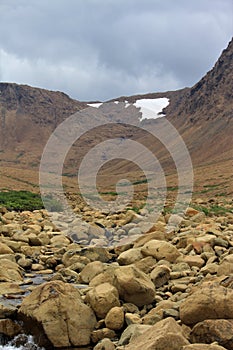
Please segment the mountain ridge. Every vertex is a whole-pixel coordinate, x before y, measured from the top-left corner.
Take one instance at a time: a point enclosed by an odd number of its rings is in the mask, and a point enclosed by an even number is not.
[[[182,137],[189,151],[195,167],[227,161],[232,158],[233,140],[232,141],[233,126],[233,39],[222,53],[212,69],[198,82],[192,87],[187,87],[179,90],[118,97],[106,102],[112,102],[116,101],[134,103],[139,99],[145,98],[150,99],[167,97],[170,103],[163,111],[168,119],[176,128]],[[0,83],[0,155],[1,167],[10,167],[37,171],[43,150],[50,135],[61,122],[74,113],[87,108],[89,102],[84,102],[72,99],[66,93],[31,87],[27,85],[20,85],[13,83]],[[158,143],[150,144],[145,135],[135,133],[134,137],[139,141],[143,140],[147,146],[151,147],[155,154],[159,153],[166,164],[170,162]],[[76,151],[72,156],[76,156],[87,151],[95,138],[101,136],[97,134],[86,140],[81,145],[82,152]],[[122,169],[127,170],[124,165]],[[123,131],[119,128],[119,133]],[[132,135],[132,130],[128,133]],[[72,168],[72,160],[70,164]]]

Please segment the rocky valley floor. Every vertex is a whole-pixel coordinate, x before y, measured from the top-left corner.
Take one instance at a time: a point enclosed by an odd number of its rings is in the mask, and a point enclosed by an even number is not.
[[[64,224],[62,214],[56,213],[57,224],[50,221],[48,214],[45,210],[18,212],[8,211],[2,206],[0,210],[0,330],[2,344],[10,344],[27,349],[35,349],[35,344],[23,334],[28,333],[34,336],[36,342],[47,349],[74,347],[80,349],[111,350],[153,350],[209,350],[233,349],[233,199],[220,197],[216,199],[196,199],[190,206],[183,217],[173,213],[173,226],[167,226],[171,213],[165,210],[149,229],[144,218],[147,214],[143,208],[136,213],[132,210],[126,212],[111,214],[92,212],[88,208],[77,206],[74,210],[83,216],[90,225],[81,225],[79,220]],[[112,243],[107,247],[103,246],[107,239]],[[63,227],[58,228],[63,221]]]

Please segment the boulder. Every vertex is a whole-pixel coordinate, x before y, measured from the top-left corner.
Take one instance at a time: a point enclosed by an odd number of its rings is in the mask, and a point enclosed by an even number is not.
[[[7,247],[9,246],[5,244],[0,242],[0,252],[1,256],[3,254],[12,254],[15,252],[9,247]]]
[[[226,349],[233,350],[233,320],[227,320],[219,319],[217,320],[206,320],[195,325],[190,334],[190,339],[192,343],[204,343],[209,344],[215,341],[220,345],[226,348]]]
[[[117,261],[119,264],[120,265],[128,265],[136,262],[143,258],[143,256],[141,252],[141,248],[133,248],[128,250],[127,250],[123,252],[118,256]]]
[[[186,263],[191,267],[195,266],[196,267],[200,268],[204,266],[205,264],[204,258],[203,260],[200,256],[190,255],[188,255],[184,257],[183,261]]]
[[[212,344],[209,345],[200,343],[199,344],[195,344],[189,345],[182,347],[182,350],[225,350],[227,349],[223,347],[218,345]]]
[[[15,314],[16,314],[17,308],[12,304],[6,301],[3,301],[3,299],[0,303],[0,319],[2,319],[6,318],[11,317]]]
[[[97,343],[102,340],[106,338],[110,339],[114,339],[116,336],[116,334],[114,330],[111,330],[107,328],[102,328],[100,329],[94,330],[91,335],[91,339],[93,343]]]
[[[116,307],[118,306],[111,308],[105,318],[105,324],[107,328],[114,330],[119,330],[123,327],[124,323],[124,312],[122,307]]]
[[[95,346],[93,350],[113,350],[115,349],[115,345],[114,344],[110,339],[106,338],[103,339]]]
[[[22,333],[22,327],[17,323],[10,319],[1,319],[0,322],[0,334],[2,334],[8,337],[13,337],[20,333]]]
[[[125,316],[125,321],[127,325],[134,324],[141,324],[142,322],[142,321],[141,317],[137,314],[130,313],[126,313]]]
[[[226,256],[221,262],[218,268],[217,273],[218,276],[229,276],[227,275],[233,274],[233,254],[229,254],[231,255]]]
[[[11,294],[9,295],[18,294],[23,294],[24,292],[24,290],[20,288],[20,287],[18,283],[6,282],[1,282],[0,285],[0,295]]]
[[[138,268],[140,270],[147,274],[151,272],[151,271],[155,266],[157,262],[152,256],[148,256],[134,263],[134,266]]]
[[[30,333],[34,335],[39,345],[44,346],[62,347],[77,346],[82,346],[90,344],[91,333],[96,323],[96,319],[94,313],[91,308],[84,304],[81,298],[79,291],[74,287],[61,281],[51,281],[43,284],[35,288],[23,301],[19,310],[19,318],[23,320],[26,328]]]
[[[156,288],[158,288],[162,286],[168,282],[170,278],[170,268],[165,265],[158,265],[160,266],[156,266],[151,272],[150,275],[151,279],[154,284]]]
[[[65,267],[68,267],[76,263],[82,263],[86,265],[91,261],[87,258],[79,255],[80,250],[78,249],[70,249],[63,255],[62,259],[62,263],[63,263]]]
[[[14,262],[9,260],[10,259],[1,259],[0,262],[0,281],[3,282],[9,282],[13,281],[15,282],[19,282],[23,280],[20,268],[17,263]]]
[[[85,283],[89,283],[94,277],[104,271],[104,265],[102,262],[98,261],[94,261],[87,264],[83,269],[80,274],[80,278],[81,282]]]
[[[118,289],[120,297],[126,302],[132,303],[138,306],[142,306],[150,303],[154,301],[155,293],[155,287],[153,283],[147,275],[135,267],[136,266],[130,265],[132,266],[123,266],[115,269],[115,273],[117,289]]]
[[[168,242],[156,240],[152,240],[143,245],[142,250],[141,250],[143,255],[146,256],[151,256],[158,260],[162,260],[163,259],[168,261],[172,263],[174,263],[179,256],[181,255],[177,248],[170,243]]]
[[[189,295],[183,302],[180,307],[180,318],[183,323],[189,325],[195,324],[199,322],[203,321],[207,319],[233,319],[233,290],[222,286],[214,285],[208,285],[206,286],[199,286],[199,289]]]
[[[150,327],[147,331],[133,339],[125,348],[125,350],[152,350],[156,349],[163,350],[181,350],[182,346],[190,344],[184,336],[182,332],[182,328],[178,324],[173,318],[167,318],[160,321],[154,325]]]
[[[112,266],[108,266],[105,271],[100,273],[93,278],[91,280],[89,284],[90,287],[94,287],[104,283],[109,283],[113,285],[115,285],[116,284],[115,279],[116,281],[115,274],[115,270],[116,268]]]
[[[116,306],[120,306],[119,295],[117,289],[112,285],[108,283],[103,283],[91,289],[88,293],[87,292],[86,299],[87,301],[95,312],[98,318],[105,318],[110,309]]]
[[[153,326],[148,325],[132,324],[128,326],[121,335],[118,345],[126,345],[132,340],[144,333]]]

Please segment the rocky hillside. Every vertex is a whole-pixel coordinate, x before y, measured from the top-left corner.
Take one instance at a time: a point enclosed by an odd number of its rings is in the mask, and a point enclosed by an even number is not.
[[[14,111],[18,117],[17,123],[20,123],[20,117],[23,115],[27,115],[30,120],[39,125],[47,125],[51,124],[55,126],[60,122],[73,113],[81,109],[86,107],[86,104],[72,99],[64,93],[59,91],[51,91],[43,89],[31,87],[26,85],[20,85],[12,83],[0,83],[0,94],[1,116],[1,128],[4,128],[6,121],[3,115],[8,112]]]
[[[0,83],[0,142],[1,160],[11,165],[24,164],[29,167],[29,163],[38,162],[40,158],[43,149],[49,136],[56,126],[66,118],[77,111],[86,107],[86,104],[72,99],[67,95],[61,92],[50,91],[32,87],[25,85],[19,85],[11,83]]]
[[[233,116],[233,38],[227,47],[223,52],[211,71],[210,71],[196,84],[191,89],[187,89],[181,99],[179,104],[167,108],[167,113],[179,118],[188,118],[191,123],[198,122],[205,120],[215,120],[217,119],[232,120]]]

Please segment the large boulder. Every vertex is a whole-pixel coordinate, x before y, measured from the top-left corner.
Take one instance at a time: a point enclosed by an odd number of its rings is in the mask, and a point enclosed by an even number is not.
[[[170,243],[165,241],[153,240],[150,241],[144,244],[141,251],[144,256],[151,256],[157,259],[158,260],[166,260],[172,263],[174,263],[179,256],[181,255],[177,248]]]
[[[181,350],[182,346],[190,344],[184,336],[182,332],[182,329],[176,322],[173,318],[166,318],[152,326],[145,332],[132,340],[125,348],[125,350],[152,350],[156,349],[163,350]]]
[[[209,345],[200,343],[198,344],[193,344],[182,347],[182,350],[225,350],[227,349],[223,347],[218,345],[212,344]]]
[[[43,284],[34,289],[23,301],[19,310],[19,318],[23,320],[26,328],[30,333],[34,335],[41,346],[65,347],[74,346],[82,346],[90,344],[91,333],[96,323],[96,319],[94,313],[91,308],[84,304],[81,298],[79,291],[74,287],[61,281],[51,281]]]
[[[200,286],[199,289],[194,292],[184,300],[180,307],[180,318],[183,323],[188,325],[192,325],[207,319],[233,319],[233,290],[222,286],[214,285],[208,285],[206,286]]]
[[[116,283],[118,291],[120,296],[125,302],[129,302],[134,304],[140,307],[146,304],[149,304],[154,301],[155,295],[155,287],[153,283],[147,275],[143,272],[135,267],[136,266],[130,265],[132,266],[124,266],[120,267],[115,270]]]
[[[195,325],[191,332],[190,337],[192,343],[205,343],[209,344],[216,341],[222,346],[224,346],[226,349],[233,350],[233,320],[228,320],[218,319],[216,320],[206,320]]]

